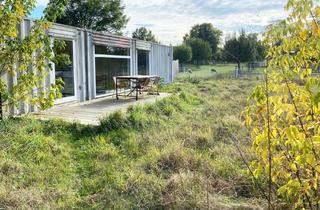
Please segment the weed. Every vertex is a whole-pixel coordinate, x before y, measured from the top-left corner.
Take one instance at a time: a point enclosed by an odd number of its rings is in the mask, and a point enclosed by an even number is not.
[[[76,123],[71,124],[57,120],[47,121],[40,121],[30,118],[10,119],[0,124],[0,209],[159,209],[257,209],[261,203],[251,181],[244,171],[245,168],[230,137],[237,135],[245,152],[247,131],[241,125],[240,113],[246,102],[246,96],[257,81],[253,80],[207,79],[200,78],[198,82],[191,82],[182,79],[173,84],[161,88],[173,94],[169,97],[152,104],[130,107],[126,113],[118,111],[102,118],[99,127],[84,126]]]

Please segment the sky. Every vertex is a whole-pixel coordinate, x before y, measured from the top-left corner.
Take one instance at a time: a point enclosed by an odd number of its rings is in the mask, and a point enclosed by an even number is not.
[[[127,36],[130,36],[135,29],[142,26],[151,29],[161,43],[175,45],[181,43],[184,35],[190,31],[191,27],[196,24],[200,24],[205,22],[212,23],[214,27],[218,28],[224,32],[224,37],[239,31],[243,29],[248,32],[262,32],[266,26],[273,22],[281,20],[285,18],[287,14],[284,10],[284,6],[287,0],[122,0],[125,7],[125,13],[130,19],[124,31]],[[37,6],[32,15],[33,19],[41,16],[43,10],[49,0],[37,0]]]

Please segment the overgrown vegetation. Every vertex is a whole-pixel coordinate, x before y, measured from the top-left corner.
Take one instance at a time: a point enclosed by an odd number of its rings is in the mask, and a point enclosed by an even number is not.
[[[54,59],[53,48],[51,43],[51,39],[47,34],[47,30],[52,26],[51,22],[61,15],[63,9],[67,0],[60,0],[50,1],[44,12],[44,16],[40,20],[34,21],[29,34],[21,38],[18,26],[22,20],[32,12],[36,4],[36,0],[18,0],[14,1],[6,0],[0,2],[0,92],[0,106],[4,105],[8,108],[23,101],[27,104],[39,107],[43,109],[53,106],[55,99],[61,97],[60,91],[62,88],[62,84],[52,84],[44,88],[43,81],[52,69],[51,61]],[[7,84],[3,78],[10,76],[16,80],[12,85]],[[32,92],[38,92],[35,94]]]
[[[170,97],[151,105],[132,107],[126,113],[116,112],[102,119],[100,127],[91,127],[57,121],[42,122],[31,118],[8,120],[0,124],[0,209],[25,209],[29,208],[38,209],[150,209],[256,209],[263,206],[259,194],[255,189],[236,148],[233,137],[240,140],[241,149],[248,160],[252,158],[247,151],[248,146],[246,129],[241,125],[240,114],[246,103],[246,97],[258,80],[224,80],[202,79],[197,83],[191,83],[182,78],[174,84],[163,88],[172,93]]]
[[[251,104],[248,108],[246,122],[251,131],[253,149],[258,157],[251,165],[251,169],[256,178],[267,180],[269,186],[265,190],[269,200],[269,208],[300,209],[320,209],[320,169],[319,165],[320,149],[320,128],[319,124],[320,118],[320,94],[319,90],[320,84],[319,74],[313,75],[312,72],[319,72],[320,60],[319,48],[320,30],[320,8],[318,1],[308,0],[303,1],[289,0],[286,7],[290,14],[286,20],[271,26],[266,34],[266,42],[269,46],[268,54],[269,64],[265,84],[260,86],[253,92]]]

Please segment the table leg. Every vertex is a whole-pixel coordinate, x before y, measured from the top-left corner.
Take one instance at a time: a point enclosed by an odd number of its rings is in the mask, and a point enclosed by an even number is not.
[[[136,101],[138,101],[139,90],[140,89],[136,88]]]
[[[118,78],[116,78],[116,99],[119,100],[118,91]]]

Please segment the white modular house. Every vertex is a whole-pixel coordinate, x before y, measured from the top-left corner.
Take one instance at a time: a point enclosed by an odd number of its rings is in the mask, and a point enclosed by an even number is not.
[[[165,83],[169,83],[173,81],[173,47],[129,38],[106,33],[99,32],[58,24],[54,24],[49,33],[53,40],[59,40],[64,41],[65,45],[64,53],[68,54],[72,63],[67,66],[53,65],[54,67],[44,82],[47,86],[55,82],[57,78],[61,78],[65,84],[64,90],[62,92],[63,97],[57,100],[55,104],[82,102],[111,95],[114,94],[114,85],[113,76],[138,75],[157,75],[161,77]],[[20,107],[11,107],[9,111],[9,115],[15,115],[36,112],[37,108],[32,106],[22,101]],[[33,23],[31,19],[26,19],[19,25],[21,39],[28,34]],[[5,74],[1,79],[6,80],[9,89],[18,79]],[[35,90],[32,94],[36,94]]]

